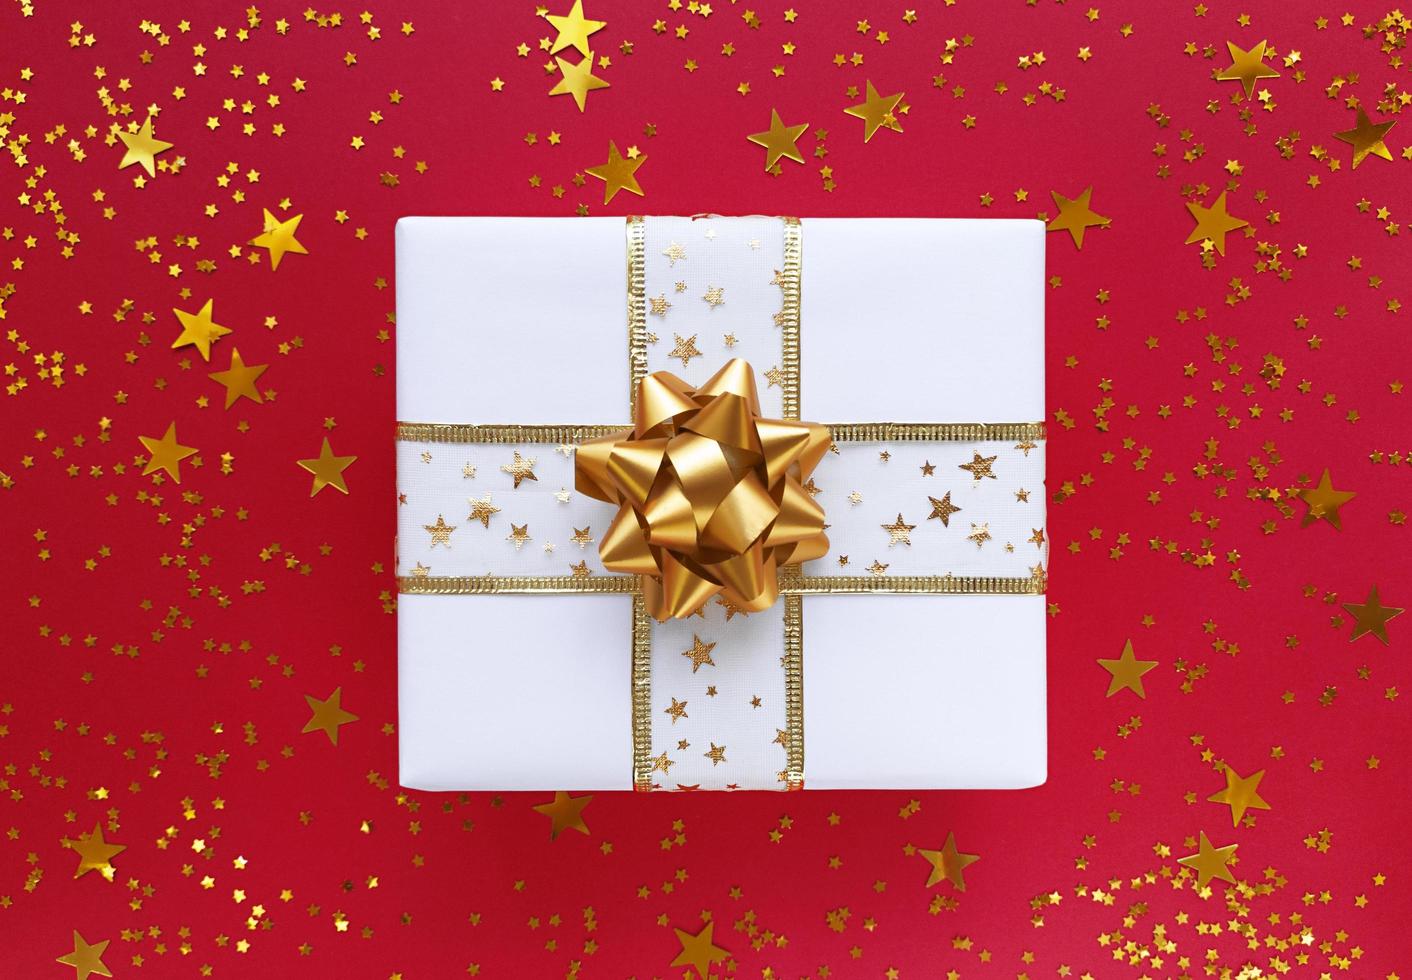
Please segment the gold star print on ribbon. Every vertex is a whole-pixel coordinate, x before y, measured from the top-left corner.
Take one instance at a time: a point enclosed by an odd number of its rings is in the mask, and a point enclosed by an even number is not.
[[[944,527],[949,527],[949,520],[951,515],[963,510],[951,503],[951,492],[947,491],[941,499],[928,496],[933,511],[928,515],[928,519],[940,519]]]
[[[582,811],[592,800],[594,796],[571,797],[569,793],[562,791],[557,791],[552,802],[536,805],[532,809],[536,812],[549,817],[551,821],[550,836],[553,841],[563,830],[572,829],[586,835],[590,832],[582,817]]]
[[[891,524],[880,525],[882,529],[889,533],[890,539],[888,543],[889,548],[898,543],[911,546],[910,533],[916,526],[905,523],[901,513],[898,513],[896,521]]]
[[[607,163],[585,169],[586,173],[605,182],[604,197],[604,205],[608,204],[621,189],[643,197],[644,193],[637,180],[635,173],[648,158],[644,155],[633,156],[633,148],[629,148],[630,154],[628,159],[620,155],[615,142],[610,140]]]
[[[136,132],[118,129],[117,134],[126,147],[126,151],[119,165],[120,170],[135,164],[141,165],[150,177],[155,177],[155,157],[171,148],[174,144],[157,139],[153,136],[152,118],[150,113]]]
[[[931,871],[925,886],[930,887],[945,879],[958,891],[965,892],[964,869],[980,859],[980,855],[961,853],[957,847],[954,832],[949,832],[943,847],[939,850],[919,849],[918,853],[931,863]]]
[[[446,524],[442,515],[438,514],[435,525],[424,525],[424,529],[431,534],[430,548],[435,548],[439,543],[450,549],[451,545],[451,533],[455,531],[458,527]]]
[[[86,980],[91,976],[112,977],[113,975],[103,962],[102,957],[111,940],[89,944],[77,930],[73,930],[73,951],[57,958],[55,962],[72,967],[77,971],[74,980]]]
[[[702,665],[716,665],[711,656],[711,652],[716,646],[716,642],[703,642],[699,636],[693,633],[693,641],[691,649],[683,652],[682,656],[689,658],[692,666],[692,673],[695,674]]]
[[[93,831],[74,840],[67,840],[66,844],[79,855],[79,862],[73,877],[80,878],[92,871],[97,871],[107,880],[112,881],[115,873],[110,861],[126,849],[126,845],[106,842],[100,823],[95,823]]]
[[[304,215],[300,214],[286,221],[280,221],[267,209],[263,209],[263,232],[250,241],[251,246],[268,249],[272,271],[277,270],[285,253],[308,254],[307,249],[294,236]]]
[[[703,929],[696,934],[674,927],[677,940],[681,945],[681,949],[670,965],[674,967],[689,966],[695,970],[701,980],[708,980],[711,965],[725,961],[730,956],[729,951],[714,944],[713,938],[714,922],[706,922]]]
[[[1233,767],[1225,766],[1226,787],[1209,797],[1207,801],[1230,805],[1233,827],[1237,826],[1248,809],[1270,810],[1269,804],[1260,797],[1257,790],[1260,783],[1265,774],[1265,770],[1259,770],[1246,777],[1241,777]]]
[[[1085,230],[1091,227],[1109,227],[1112,219],[1098,214],[1091,209],[1090,205],[1093,189],[1092,184],[1076,198],[1069,199],[1055,191],[1051,191],[1051,196],[1060,213],[1050,220],[1046,227],[1049,232],[1068,231],[1076,248],[1082,249]]]
[[[1240,81],[1247,99],[1253,94],[1255,83],[1261,78],[1279,78],[1278,72],[1263,63],[1266,52],[1267,42],[1263,40],[1248,50],[1243,50],[1228,40],[1227,45],[1232,64],[1221,70],[1215,75],[1218,80],[1235,80]]]
[[[996,475],[990,469],[999,456],[982,457],[979,452],[973,452],[973,462],[960,464],[958,468],[969,471],[972,475],[974,482],[978,482],[983,478],[997,479]]]
[[[467,519],[469,521],[479,520],[484,528],[489,528],[491,517],[495,514],[500,512],[500,508],[493,506],[491,496],[488,492],[482,499],[468,498],[468,502],[471,506],[471,511]]]
[[[342,708],[341,703],[341,685],[333,691],[327,699],[321,700],[311,695],[305,695],[306,702],[312,713],[300,734],[304,734],[320,731],[324,732],[332,744],[337,745],[341,726],[358,720],[358,716]]]
[[[1391,162],[1394,158],[1384,141],[1387,132],[1395,125],[1395,121],[1373,124],[1361,105],[1357,107],[1356,123],[1353,129],[1334,133],[1335,138],[1350,144],[1353,149],[1352,168],[1356,169],[1370,154]]]
[[[539,481],[533,470],[537,460],[532,457],[522,457],[518,451],[513,451],[512,461],[500,467],[501,471],[512,477],[514,489],[518,489],[524,480]]]
[[[764,169],[768,171],[775,166],[780,158],[784,157],[802,164],[806,162],[796,143],[808,127],[808,122],[790,127],[784,124],[777,110],[772,109],[770,126],[767,131],[747,135],[748,141],[764,147],[766,151],[766,157]]]
[[[864,102],[844,108],[845,113],[861,119],[865,122],[864,142],[868,143],[879,128],[887,127],[902,133],[902,129],[893,112],[903,98],[904,92],[881,97],[870,79],[866,83],[866,93]]]
[[[1386,623],[1406,610],[1400,607],[1388,607],[1381,604],[1377,586],[1373,585],[1370,589],[1366,602],[1362,604],[1350,603],[1343,604],[1343,608],[1354,617],[1354,627],[1350,638],[1351,642],[1366,634],[1372,634],[1385,645],[1389,644]]]
[[[193,314],[176,308],[172,310],[182,326],[182,332],[171,345],[172,349],[195,345],[204,360],[209,361],[211,344],[221,337],[233,332],[228,328],[213,322],[213,299],[208,299],[198,312]]]
[[[222,385],[225,389],[224,409],[228,409],[243,396],[259,404],[263,403],[264,398],[255,383],[268,368],[268,364],[246,365],[240,355],[238,349],[232,348],[229,370],[210,372],[208,377]]]
[[[1197,889],[1205,888],[1213,877],[1233,884],[1236,880],[1227,865],[1233,860],[1238,844],[1233,844],[1218,848],[1212,845],[1205,832],[1201,831],[1197,854],[1179,858],[1178,863],[1195,870],[1197,875]]]
[[[163,469],[177,484],[181,482],[179,463],[197,452],[196,448],[182,445],[177,441],[175,424],[173,421],[161,438],[138,436],[139,440],[149,453],[149,458],[142,472],[144,476]]]
[[[1110,697],[1124,689],[1130,690],[1145,700],[1145,692],[1142,680],[1143,676],[1158,665],[1158,661],[1144,661],[1136,659],[1130,638],[1125,644],[1119,659],[1108,659],[1100,658],[1096,661],[1112,675],[1106,697]]]
[[[349,491],[343,476],[343,471],[357,459],[357,455],[339,456],[334,454],[328,438],[324,436],[319,456],[314,458],[297,460],[297,465],[314,475],[310,495],[315,496],[326,487],[330,486],[346,495]]]
[[[1196,202],[1187,202],[1186,206],[1197,224],[1186,240],[1186,244],[1210,241],[1218,254],[1225,256],[1225,235],[1232,231],[1247,227],[1249,222],[1231,215],[1227,211],[1227,192],[1222,191],[1211,207],[1207,208]]]

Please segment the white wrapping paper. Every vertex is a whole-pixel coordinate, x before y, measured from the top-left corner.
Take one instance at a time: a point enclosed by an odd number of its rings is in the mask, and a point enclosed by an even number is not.
[[[1039,222],[805,218],[803,225],[801,416],[820,422],[1015,422],[1043,420],[1043,226]],[[629,424],[624,225],[622,219],[405,218],[397,226],[398,418],[404,422]],[[869,594],[805,596],[803,677],[805,782],[809,788],[1019,788],[1045,778],[1044,596]],[[625,595],[403,595],[399,599],[400,781],[425,789],[628,789],[632,787],[630,600]],[[698,320],[721,313],[720,330],[700,335],[701,360],[661,363],[672,341],[649,348],[649,365],[699,382],[729,356],[747,356],[764,371],[770,353],[722,349],[731,307],[705,304],[693,293],[664,296]],[[991,563],[973,574],[1012,574],[990,565],[1027,558],[1029,527],[991,525],[994,545],[972,557],[960,528],[958,559]],[[980,511],[965,493],[1013,493],[1019,486],[966,477],[954,483],[955,526]],[[539,446],[541,495],[572,485],[572,459]],[[914,552],[836,539],[832,554],[855,552],[854,563],[916,561]],[[561,542],[531,574],[564,574],[568,562],[598,557]],[[875,470],[859,473],[860,507],[892,507]],[[421,460],[404,445],[399,455],[399,482],[424,478]],[[549,514],[538,525],[546,539],[565,540],[574,521]],[[688,733],[689,718],[672,724],[684,740],[706,746],[710,732]],[[844,504],[841,485],[820,498],[832,519]],[[922,511],[906,514],[919,534],[941,531]],[[778,415],[778,389],[761,384],[765,414]],[[1043,528],[1043,483],[1032,486],[1037,529]],[[405,530],[399,574],[409,574],[413,541]],[[776,726],[779,706],[767,703],[751,716]],[[445,518],[470,534],[464,509]],[[489,484],[468,480],[467,496],[488,492]],[[846,454],[878,451],[865,444],[841,447]]]

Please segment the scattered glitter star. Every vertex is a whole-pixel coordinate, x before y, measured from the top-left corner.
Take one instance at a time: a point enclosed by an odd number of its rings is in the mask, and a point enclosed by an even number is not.
[[[689,717],[686,711],[688,701],[680,701],[674,697],[671,698],[672,704],[663,711],[671,716],[673,724],[679,719]]]
[[[650,308],[650,313],[654,315],[665,317],[666,313],[671,309],[672,305],[666,298],[664,294],[654,297],[648,297]]]

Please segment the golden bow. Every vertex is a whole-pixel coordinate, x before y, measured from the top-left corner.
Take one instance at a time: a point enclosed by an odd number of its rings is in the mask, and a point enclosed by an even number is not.
[[[669,372],[656,372],[639,382],[632,430],[583,443],[577,450],[575,473],[577,491],[620,507],[600,546],[601,559],[611,571],[640,574],[647,610],[657,620],[690,616],[717,594],[744,613],[767,609],[778,598],[777,567],[822,557],[828,550],[823,511],[803,485],[832,442],[826,427],[818,424],[761,418],[753,368],[744,360],[734,359],[696,390]]]

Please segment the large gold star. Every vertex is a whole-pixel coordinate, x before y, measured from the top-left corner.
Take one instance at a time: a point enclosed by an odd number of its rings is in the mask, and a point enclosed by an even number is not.
[[[257,403],[263,403],[263,396],[254,383],[268,369],[268,364],[254,365],[245,365],[237,349],[232,349],[230,366],[228,370],[213,372],[207,376],[225,387],[225,408],[229,409],[239,398],[246,397]]]
[[[581,815],[583,810],[593,798],[591,794],[575,798],[563,791],[557,791],[552,802],[533,806],[535,812],[548,816],[551,820],[551,840],[556,839],[560,832],[566,829],[573,829],[588,835],[589,830]]]
[[[991,470],[992,465],[999,456],[983,457],[973,450],[973,462],[965,464],[959,464],[958,467],[972,473],[973,481],[977,482],[984,477],[993,479],[997,478]]]
[[[925,887],[930,887],[944,879],[948,881],[959,891],[965,891],[963,872],[966,867],[980,859],[979,855],[960,853],[955,842],[954,832],[950,832],[941,850],[933,850],[919,849],[919,853],[932,864],[932,869]]]
[[[537,460],[532,457],[522,457],[518,451],[513,451],[512,462],[501,466],[501,471],[512,476],[514,488],[518,489],[525,479],[537,482],[537,476],[532,472]]]
[[[1344,603],[1343,607],[1355,620],[1350,642],[1364,635],[1370,633],[1387,645],[1389,641],[1385,624],[1406,610],[1400,607],[1388,607],[1381,605],[1377,585],[1372,585],[1366,603],[1362,604]]]
[[[1225,255],[1225,237],[1227,233],[1248,226],[1248,222],[1230,215],[1227,210],[1226,198],[1228,193],[1223,191],[1209,209],[1195,202],[1187,202],[1186,206],[1197,223],[1184,244],[1190,244],[1210,240],[1219,254]]]
[[[471,521],[480,520],[484,528],[488,529],[491,517],[495,514],[500,512],[499,508],[492,505],[490,492],[485,494],[484,499],[468,498],[468,502],[472,508],[467,520]]]
[[[1179,858],[1178,863],[1194,869],[1197,874],[1197,888],[1204,888],[1213,877],[1232,883],[1236,880],[1226,865],[1232,860],[1238,845],[1234,844],[1219,848],[1214,848],[1203,830],[1199,840],[1199,850],[1197,854]]]
[[[1158,665],[1158,661],[1145,661],[1136,659],[1130,638],[1125,643],[1120,659],[1098,658],[1097,662],[1112,675],[1106,697],[1110,697],[1124,689],[1129,689],[1145,700],[1145,691],[1142,680],[1143,676]]]
[[[324,436],[319,456],[315,458],[297,460],[298,465],[314,475],[310,496],[314,496],[327,486],[331,486],[345,494],[349,492],[342,473],[349,466],[359,457],[355,456],[337,456],[333,454],[328,438]]]
[[[74,967],[76,971],[75,980],[86,980],[89,976],[94,974],[104,977],[112,977],[112,973],[102,961],[102,956],[110,941],[106,940],[92,944],[87,943],[78,931],[73,930],[73,951],[56,959],[56,962]]]
[[[869,79],[866,83],[866,93],[864,102],[845,108],[846,113],[865,120],[865,144],[880,127],[887,126],[901,133],[901,128],[893,114],[893,110],[903,98],[904,93],[900,92],[887,96],[880,96],[872,83]]]
[[[339,726],[359,720],[357,716],[341,708],[341,686],[334,690],[325,701],[306,694],[305,699],[312,713],[300,734],[322,731],[326,734],[332,744],[338,745]]]
[[[949,519],[952,514],[959,512],[963,509],[952,504],[950,498],[952,493],[948,491],[940,500],[931,496],[927,496],[932,506],[932,512],[928,515],[928,519],[939,518],[945,527],[949,527]]]
[[[554,54],[567,47],[572,46],[582,54],[591,57],[591,53],[588,46],[588,37],[606,27],[606,22],[586,19],[583,14],[582,0],[575,0],[568,15],[559,15],[545,14],[546,18],[558,33],[549,54]]]
[[[126,147],[126,151],[119,165],[119,170],[135,164],[140,164],[146,171],[149,177],[155,177],[154,158],[172,147],[172,143],[159,140],[153,136],[152,119],[150,113],[137,132],[133,133],[119,129],[117,134]]]
[[[608,159],[606,163],[596,166],[586,168],[586,173],[605,181],[604,205],[608,204],[621,189],[640,196],[645,196],[635,176],[635,171],[648,159],[645,155],[631,159],[621,157],[614,141],[610,140]]]
[[[610,87],[608,82],[592,74],[593,54],[590,50],[576,66],[561,58],[554,58],[562,75],[560,80],[549,92],[550,96],[567,94],[572,95],[581,113],[585,110],[586,96],[589,91]]]
[[[286,221],[280,222],[268,209],[264,209],[264,232],[251,240],[250,245],[267,249],[271,260],[272,270],[277,270],[282,258],[286,252],[297,254],[308,254],[307,249],[294,237],[303,216],[301,213]]]
[[[1356,496],[1356,492],[1338,491],[1331,486],[1330,471],[1326,468],[1323,472],[1317,487],[1300,489],[1297,494],[1306,504],[1308,509],[1300,526],[1307,526],[1322,518],[1337,529],[1341,529],[1340,508]]]
[[[1363,108],[1358,106],[1355,127],[1351,130],[1335,133],[1335,138],[1350,144],[1353,148],[1352,168],[1356,169],[1365,158],[1371,154],[1392,162],[1393,156],[1383,140],[1388,131],[1395,125],[1395,121],[1373,124]]]
[[[707,643],[702,641],[698,634],[693,634],[693,644],[691,649],[682,652],[682,656],[687,657],[691,660],[693,674],[697,672],[700,666],[704,664],[715,666],[714,660],[710,657],[711,652],[717,644],[713,642]]]
[[[1263,40],[1245,52],[1233,43],[1228,41],[1227,45],[1232,64],[1219,71],[1215,77],[1219,80],[1238,80],[1242,84],[1246,98],[1252,95],[1256,81],[1262,78],[1276,78],[1280,75],[1272,68],[1263,63],[1267,42]]]
[[[67,841],[69,847],[78,853],[80,859],[73,878],[79,878],[96,869],[105,878],[111,881],[114,875],[111,859],[126,849],[126,845],[105,842],[100,824],[95,823],[93,831],[76,839]]]
[[[1047,224],[1047,232],[1068,231],[1077,249],[1082,249],[1085,230],[1090,227],[1107,227],[1111,222],[1111,218],[1097,214],[1091,209],[1090,204],[1093,189],[1091,184],[1077,198],[1069,199],[1055,191],[1051,191],[1051,197],[1060,212]]]
[[[729,957],[729,951],[714,944],[713,939],[714,922],[707,922],[701,932],[695,935],[679,928],[673,928],[677,939],[681,945],[681,950],[671,964],[672,967],[689,966],[695,969],[701,980],[707,980],[712,965],[723,961]]]
[[[139,440],[149,453],[149,459],[143,470],[142,475],[148,475],[159,469],[166,471],[176,483],[180,483],[179,462],[197,452],[196,448],[182,445],[177,442],[174,422],[172,422],[161,439],[139,435]]]
[[[770,170],[782,156],[802,164],[806,161],[797,146],[797,141],[808,128],[808,123],[792,126],[785,126],[777,110],[772,109],[770,127],[767,131],[748,135],[747,140],[766,148],[765,170]]]
[[[423,525],[424,529],[430,533],[431,537],[429,550],[434,549],[439,543],[450,549],[451,547],[451,533],[455,531],[458,527],[445,524],[443,515],[439,514],[435,525]]]
[[[230,329],[213,322],[213,299],[208,299],[198,312],[193,314],[173,307],[172,311],[181,323],[182,331],[178,338],[171,345],[172,349],[193,345],[197,348],[204,360],[209,361],[211,344],[219,338],[232,333]]]
[[[1226,788],[1208,797],[1208,801],[1227,804],[1231,807],[1232,827],[1237,826],[1247,809],[1270,809],[1269,804],[1258,795],[1258,786],[1266,771],[1262,769],[1247,777],[1241,777],[1231,766],[1225,766]]]
[[[895,523],[881,525],[882,529],[888,531],[890,536],[889,547],[897,543],[901,543],[911,546],[910,531],[915,529],[915,525],[910,525],[905,523],[899,512]]]

